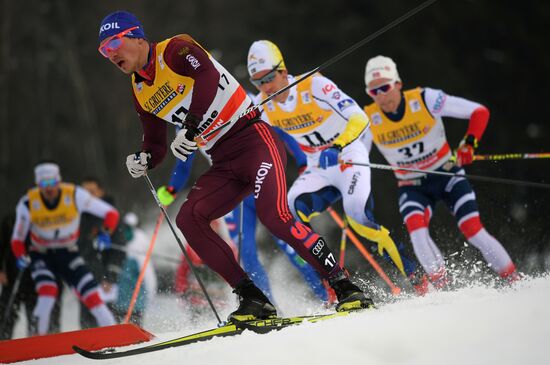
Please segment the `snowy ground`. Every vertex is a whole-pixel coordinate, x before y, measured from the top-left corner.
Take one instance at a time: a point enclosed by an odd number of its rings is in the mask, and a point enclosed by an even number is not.
[[[348,317],[286,329],[280,332],[263,335],[248,333],[236,337],[215,339],[210,341],[127,358],[102,361],[101,364],[176,364],[187,365],[202,364],[313,364],[346,363],[375,365],[382,364],[414,364],[431,365],[466,364],[531,365],[550,364],[550,306],[550,275],[537,278],[527,278],[513,288],[495,289],[484,263],[475,258],[470,259],[467,250],[449,255],[465,266],[448,263],[458,277],[468,281],[489,282],[488,286],[464,286],[464,282],[459,283],[460,290],[432,293],[423,298],[404,296],[396,299],[390,296],[382,285],[374,295],[380,305],[378,310],[361,313]],[[311,296],[297,273],[283,256],[279,254],[265,260],[279,314],[287,316],[318,313],[326,310]],[[210,311],[199,317],[191,317],[178,303],[174,296],[160,295],[155,299],[146,315],[143,327],[157,336],[156,342],[215,327],[217,321]],[[64,295],[62,331],[78,330],[78,306],[73,295]],[[70,365],[91,364],[95,361],[73,355],[23,362],[19,364]],[[180,254],[168,231],[161,229],[155,252],[177,258]],[[224,319],[237,304],[232,294],[227,307],[217,308]],[[16,337],[25,337],[25,321],[20,321],[15,330]]]
[[[382,305],[379,309],[321,323],[304,325],[265,335],[246,333],[238,337],[214,339],[210,341],[133,357],[103,361],[102,364],[268,364],[313,364],[346,363],[375,365],[380,364],[464,364],[533,365],[550,363],[550,350],[548,343],[550,336],[550,276],[527,279],[510,289],[497,289],[480,286],[474,286],[450,292],[432,293],[422,298],[403,298],[390,304]],[[148,318],[145,327],[158,335],[158,341],[184,335],[195,330],[215,326],[215,320],[206,316],[201,323],[178,322],[182,316],[166,316],[178,312],[173,300],[165,298],[158,303],[164,313],[157,312],[157,319]],[[20,364],[43,364],[47,365],[90,364],[95,361],[82,358],[76,355],[25,362]],[[178,330],[161,333],[149,327],[148,323],[157,323],[153,327],[163,327],[162,314],[167,319],[172,318],[174,327],[180,326]],[[281,300],[280,306],[293,306],[292,299],[281,296],[281,288],[273,288]]]

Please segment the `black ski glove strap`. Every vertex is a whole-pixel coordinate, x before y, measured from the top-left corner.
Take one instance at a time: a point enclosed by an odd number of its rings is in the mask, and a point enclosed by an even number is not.
[[[187,129],[186,136],[187,140],[193,141],[196,136],[200,134],[199,128],[198,128],[200,123],[203,119],[191,114],[187,114],[185,119],[183,123],[183,127]]]
[[[153,168],[152,159],[152,155],[150,151],[148,150],[142,150],[144,151],[139,151],[135,152],[135,155],[134,160],[139,161],[141,161],[142,156],[141,155],[143,152],[146,156],[145,155],[146,160],[146,165],[148,169],[152,169]]]

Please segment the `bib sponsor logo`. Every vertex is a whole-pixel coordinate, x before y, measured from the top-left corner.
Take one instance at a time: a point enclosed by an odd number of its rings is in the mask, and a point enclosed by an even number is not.
[[[382,120],[383,122],[381,115],[378,113],[376,113],[372,115],[372,124],[376,126],[382,124]]]
[[[107,23],[101,26],[100,29],[100,33],[101,33],[108,30],[115,29],[120,29],[118,22],[115,22],[111,23]]]
[[[334,92],[331,97],[336,100],[339,100],[341,96],[340,92],[336,91],[338,92]]]
[[[184,94],[183,93],[185,90],[185,85],[181,84],[178,84],[177,88],[177,92],[180,94]]]
[[[286,131],[292,131],[297,130],[308,127],[316,123],[316,119],[313,119],[313,112],[308,112],[310,113],[301,114],[287,118],[273,120],[272,124],[285,130]]]
[[[225,120],[224,122],[221,118],[217,120],[215,124],[213,126],[212,124],[216,119],[219,113],[217,110],[213,110],[209,118],[207,118],[205,122],[200,125],[199,130],[201,134],[210,128],[210,130],[214,130],[220,127],[227,122]]]
[[[148,112],[156,115],[177,95],[167,80],[167,82],[159,86],[158,90],[143,104],[144,109]]]
[[[195,70],[201,65],[200,63],[193,55],[189,54],[186,57],[186,59]]]
[[[271,101],[267,103],[267,108],[269,112],[271,112],[275,111],[275,107],[273,103],[273,101],[272,103]]]
[[[162,55],[159,55],[158,58],[159,65],[162,71],[165,67],[165,64],[164,64]]]
[[[410,108],[413,113],[417,112],[421,110],[421,106],[419,101],[415,99],[411,100],[409,101]]]
[[[63,213],[53,216],[38,217],[32,222],[37,226],[43,229],[48,229],[54,227],[64,226],[70,224],[73,220],[73,218]]]
[[[265,162],[262,162],[257,172],[255,182],[255,188],[254,190],[255,194],[254,196],[256,200],[259,196],[262,186],[263,183],[266,177],[273,165],[273,164]]]
[[[355,102],[351,99],[345,99],[337,103],[337,105],[340,111],[342,111],[355,104]]]
[[[400,143],[404,141],[412,139],[417,137],[423,133],[421,129],[421,122],[417,122],[405,125],[399,128],[382,133],[378,134],[377,137],[380,144],[384,145],[388,145]]]
[[[142,92],[143,88],[143,84],[144,83],[140,82],[136,84],[136,89],[138,93]]]
[[[311,103],[311,100],[310,93],[307,91],[301,93],[301,97],[303,104],[307,104]]]

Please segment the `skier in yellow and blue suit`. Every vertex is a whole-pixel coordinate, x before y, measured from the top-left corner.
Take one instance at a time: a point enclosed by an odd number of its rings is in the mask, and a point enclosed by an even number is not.
[[[389,259],[403,275],[408,276],[414,272],[416,264],[406,256],[402,250],[403,246],[398,247],[391,238],[389,230],[375,222],[372,210],[373,206],[370,181],[370,167],[343,165],[338,162],[346,159],[362,161],[368,160],[372,137],[368,128],[368,118],[355,101],[330,80],[317,72],[284,92],[279,94],[262,106],[263,119],[273,126],[282,129],[293,138],[307,157],[307,168],[292,185],[288,193],[289,206],[294,216],[306,223],[316,214],[325,210],[328,206],[341,198],[347,219],[352,229],[367,239],[377,243],[379,253]],[[258,40],[251,45],[248,55],[248,70],[251,82],[259,91],[256,103],[300,78],[289,74],[280,50],[275,44],[267,40]]]

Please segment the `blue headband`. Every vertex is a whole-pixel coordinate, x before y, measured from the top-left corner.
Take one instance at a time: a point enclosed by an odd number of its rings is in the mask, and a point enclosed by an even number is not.
[[[136,16],[126,11],[118,11],[108,15],[102,20],[99,32],[99,44],[105,39],[120,33],[130,28],[138,26],[138,28],[133,30],[125,35],[126,37],[135,38],[146,38],[142,25],[139,21]]]

